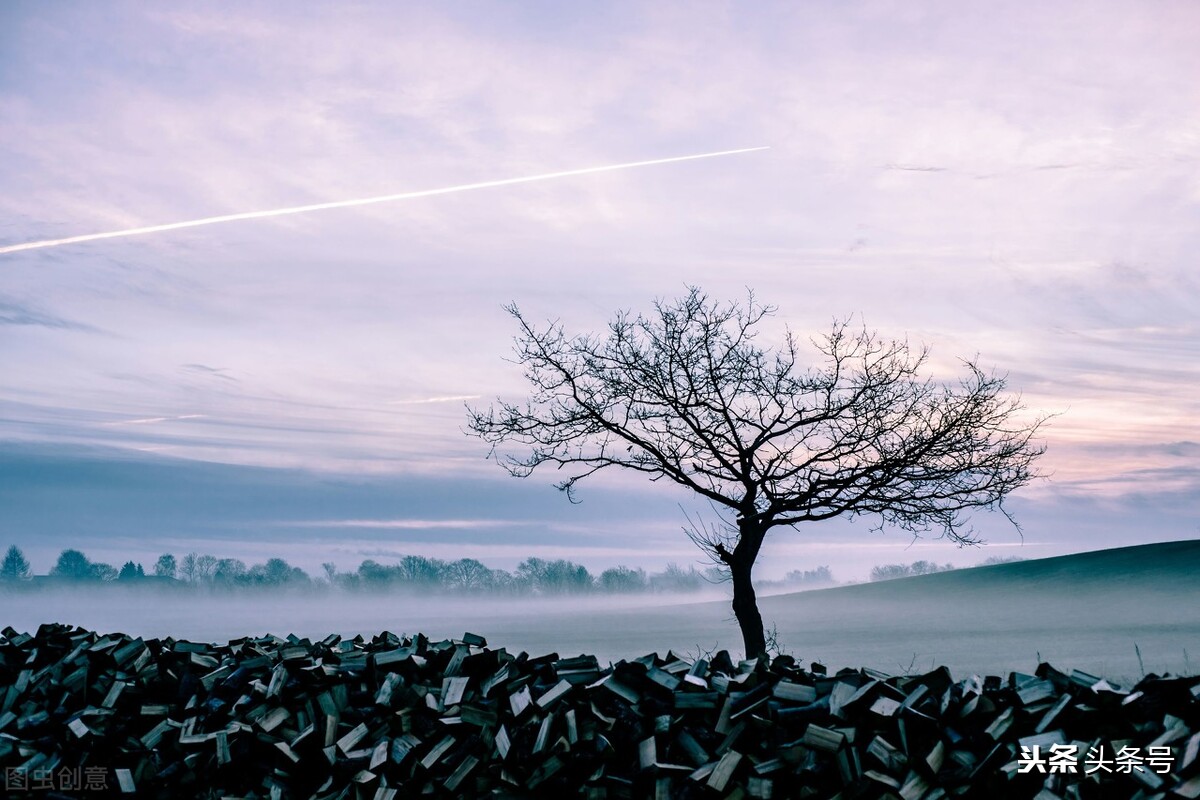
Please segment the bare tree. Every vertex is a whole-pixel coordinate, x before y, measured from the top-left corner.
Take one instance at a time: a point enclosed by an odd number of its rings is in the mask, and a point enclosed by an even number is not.
[[[195,582],[198,578],[198,568],[197,564],[199,557],[197,553],[193,552],[185,555],[178,565],[178,570],[183,580],[189,583]]]
[[[871,516],[879,526],[894,526],[916,534],[936,532],[958,543],[975,543],[968,516],[973,509],[1001,510],[1003,498],[1035,477],[1031,463],[1045,450],[1033,438],[1043,420],[1019,421],[1020,400],[1004,395],[1005,379],[983,371],[974,361],[964,361],[965,377],[946,385],[921,376],[928,352],[840,322],[813,343],[819,353],[819,366],[802,368],[799,345],[789,329],[776,349],[766,349],[755,341],[759,326],[776,309],[758,303],[751,292],[744,303],[719,304],[694,287],[674,302],[656,301],[652,316],[617,313],[604,336],[568,336],[558,321],[536,330],[513,304],[506,309],[519,324],[514,350],[533,392],[524,404],[498,403],[485,411],[469,408],[468,431],[491,444],[493,456],[513,475],[524,477],[546,464],[568,472],[557,486],[573,498],[578,482],[610,466],[641,472],[654,481],[666,478],[700,495],[725,515],[717,524],[693,527],[692,538],[728,569],[733,587],[733,606],[748,656],[765,656],[764,629],[752,582],[753,567],[769,530],[844,516]],[[522,445],[520,453],[496,451],[504,444]]]
[[[198,556],[195,560],[195,570],[196,580],[202,582],[211,582],[219,562],[217,558],[211,555],[206,554]]]
[[[468,591],[482,591],[492,587],[494,580],[493,571],[477,560],[464,558],[447,564],[443,570],[443,581],[447,586],[457,590]]]

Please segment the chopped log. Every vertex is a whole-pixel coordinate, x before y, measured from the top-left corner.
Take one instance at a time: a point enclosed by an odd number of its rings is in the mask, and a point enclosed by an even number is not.
[[[707,786],[719,792],[723,792],[743,757],[741,753],[731,750],[723,755],[708,777]]]
[[[0,639],[0,767],[32,776],[35,771],[101,769],[109,792],[149,797],[188,796],[358,798],[518,796],[654,797],[886,797],[925,800],[971,795],[1082,798],[1098,780],[1109,796],[1200,798],[1200,734],[1193,730],[1200,700],[1200,679],[1149,676],[1129,690],[1079,671],[1064,673],[1042,664],[1035,675],[971,676],[956,683],[944,668],[919,676],[890,677],[873,670],[804,670],[792,659],[735,662],[724,652],[707,661],[652,654],[603,668],[593,657],[512,656],[472,634],[442,643],[385,633],[368,639],[251,637],[222,645],[133,638],[50,625],[32,636],[7,629]],[[1046,753],[1056,745],[1074,745],[1081,754],[1102,746],[1110,756],[1122,747],[1169,754],[1169,767],[1108,775],[1054,774],[1050,790],[1017,771],[1022,746]]]

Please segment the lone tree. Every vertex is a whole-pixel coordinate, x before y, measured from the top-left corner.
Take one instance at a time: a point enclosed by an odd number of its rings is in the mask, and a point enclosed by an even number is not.
[[[688,535],[728,569],[733,588],[733,606],[748,656],[766,656],[764,628],[752,581],[752,569],[769,530],[845,516],[871,516],[879,527],[894,526],[917,535],[934,532],[963,545],[977,542],[967,520],[973,509],[1001,510],[1004,497],[1036,476],[1030,465],[1045,449],[1033,439],[1043,420],[1019,422],[1020,400],[1004,395],[1005,379],[982,371],[974,361],[964,361],[965,376],[947,385],[921,376],[928,351],[835,321],[829,334],[812,342],[822,357],[814,368],[801,367],[799,345],[789,329],[776,349],[764,348],[755,340],[760,324],[777,310],[749,296],[744,303],[719,304],[692,287],[681,300],[656,302],[651,316],[618,312],[605,335],[568,336],[558,321],[536,330],[514,304],[505,308],[519,324],[514,350],[533,392],[524,404],[498,403],[485,411],[469,408],[468,431],[492,445],[491,454],[514,476],[525,477],[547,463],[569,474],[557,486],[573,500],[577,483],[601,470],[614,466],[673,481],[707,499],[722,515],[720,524],[693,526]],[[498,453],[499,445],[522,444],[521,453]]]

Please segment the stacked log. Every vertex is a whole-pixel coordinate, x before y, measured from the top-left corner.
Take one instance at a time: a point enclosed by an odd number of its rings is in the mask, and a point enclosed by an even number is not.
[[[944,667],[922,675],[890,676],[864,668],[830,674],[817,663],[804,668],[786,655],[769,664],[734,660],[725,652],[692,659],[668,652],[602,666],[593,656],[513,655],[473,634],[438,642],[384,632],[371,639],[248,637],[220,645],[102,633],[47,624],[31,635],[6,628],[0,638],[0,758],[7,796],[83,797],[402,798],[410,797],[763,798],[892,798],[924,800],[953,797],[1058,798],[1200,798],[1200,677],[1148,676],[1128,690],[1079,671],[1068,674],[1042,663],[1036,673],[954,679]]]

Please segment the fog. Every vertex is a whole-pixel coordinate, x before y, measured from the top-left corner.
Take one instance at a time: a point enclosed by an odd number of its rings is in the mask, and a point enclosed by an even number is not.
[[[781,651],[831,668],[869,667],[893,674],[922,672],[945,664],[957,676],[1033,671],[1041,659],[1065,671],[1079,669],[1127,685],[1147,673],[1193,673],[1200,658],[1200,594],[1189,565],[1176,562],[1153,574],[1125,569],[1118,576],[1093,566],[1086,572],[1047,574],[1046,564],[1078,562],[1077,556],[759,598],[764,618]],[[467,630],[487,637],[490,646],[537,655],[554,652],[564,656],[592,653],[605,662],[670,650],[693,657],[724,648],[740,655],[741,639],[721,586],[705,594],[513,599],[344,592],[321,587],[307,592],[247,591],[226,594],[104,585],[90,591],[59,588],[0,593],[0,624],[31,632],[44,622],[63,622],[103,632],[220,642],[245,636],[293,634],[314,639],[333,633],[370,637],[385,630],[398,634],[423,633],[435,639],[458,637]]]
[[[423,595],[394,591],[344,591],[317,584],[309,590],[235,590],[227,592],[134,586],[103,585],[90,587],[61,587],[0,593],[0,624],[31,632],[44,622],[62,622],[104,632],[118,631],[137,636],[220,642],[246,636],[293,634],[318,640],[333,632],[346,637],[370,637],[385,630],[398,634],[423,633],[434,639],[457,637],[468,631],[487,636],[490,645],[533,654],[554,651],[575,655],[585,651],[608,661],[638,655],[649,630],[606,630],[597,622],[631,614],[634,620],[644,613],[682,620],[705,619],[705,630],[736,634],[736,627],[724,632],[724,593],[720,588],[683,594],[528,597]],[[722,636],[722,647],[732,646],[736,637]]]

